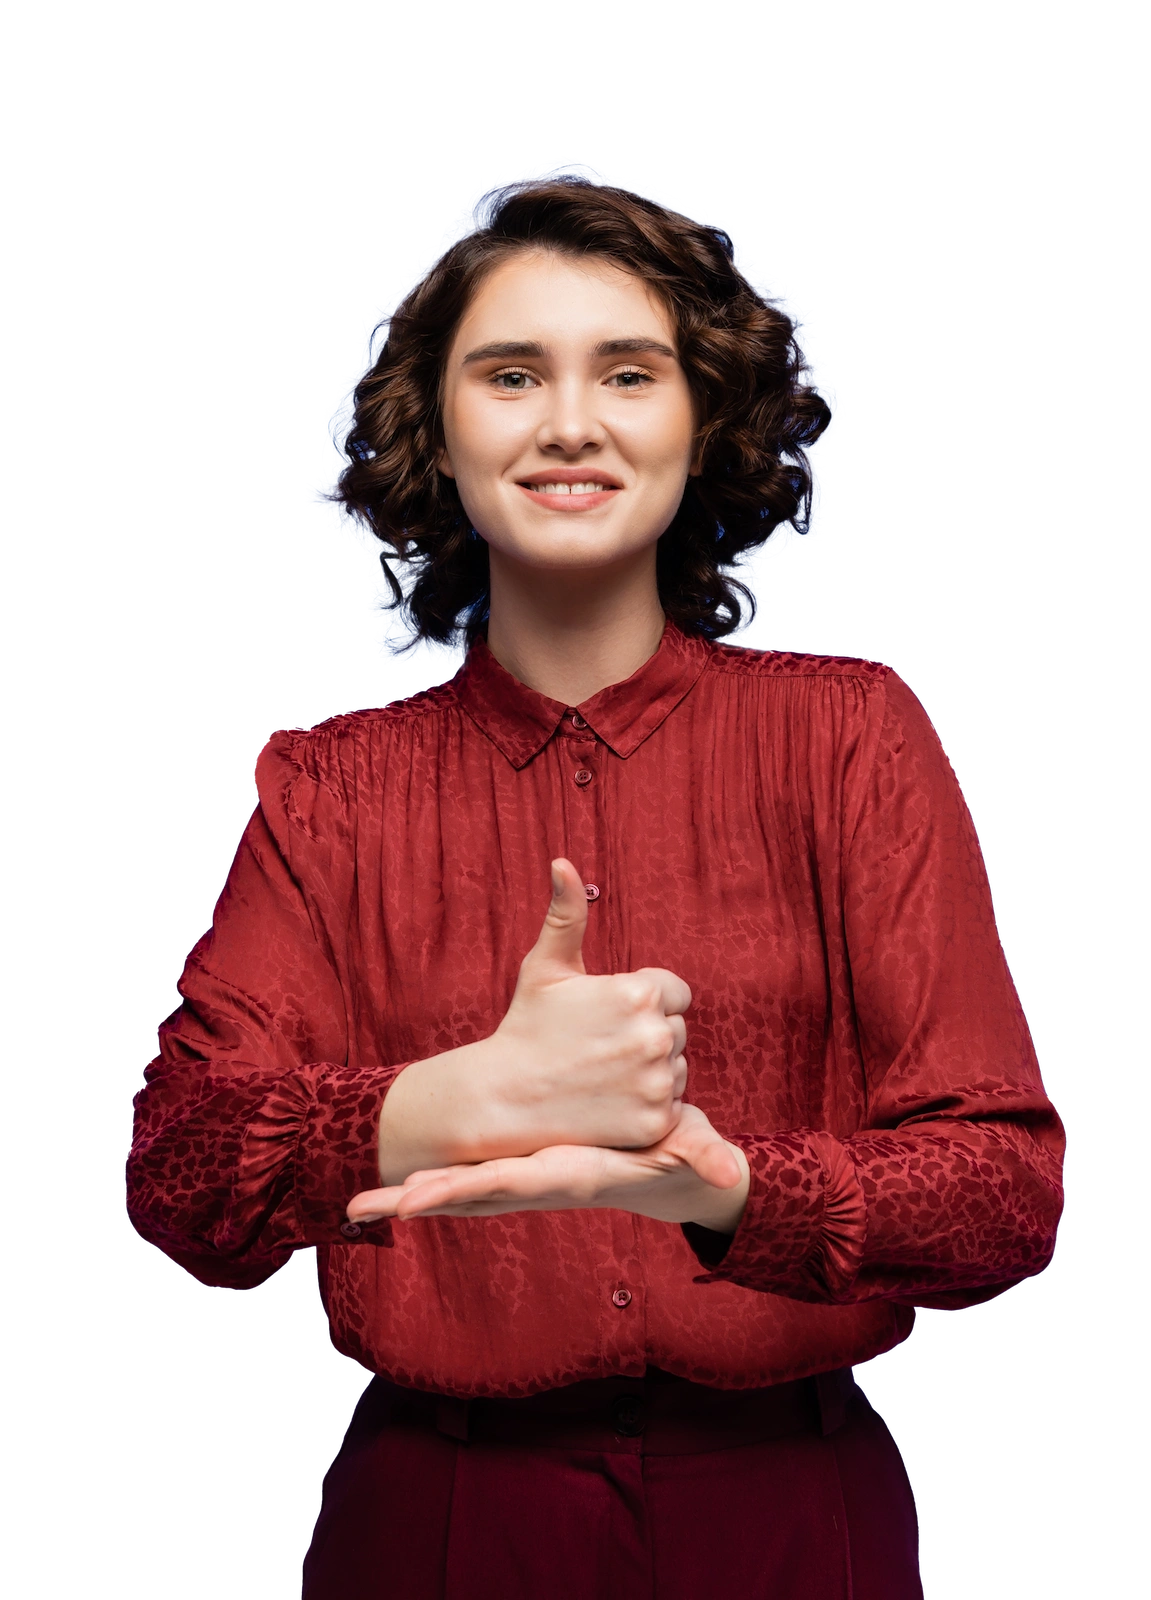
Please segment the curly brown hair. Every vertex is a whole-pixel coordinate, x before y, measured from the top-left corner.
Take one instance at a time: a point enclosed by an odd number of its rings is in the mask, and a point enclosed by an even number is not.
[[[454,244],[397,308],[377,360],[354,390],[354,414],[343,446],[349,461],[332,496],[388,546],[380,558],[397,606],[402,606],[415,637],[446,643],[463,634],[468,642],[484,630],[489,607],[488,545],[474,536],[455,485],[434,463],[442,441],[440,398],[443,364],[455,330],[484,277],[511,253],[540,248],[576,255],[602,257],[645,281],[667,304],[677,328],[680,360],[694,395],[698,420],[698,475],[689,479],[680,507],[657,548],[657,574],[663,610],[686,632],[716,638],[733,632],[743,621],[743,602],[754,615],[753,596],[725,570],[784,523],[806,532],[813,488],[805,451],[830,422],[830,408],[802,378],[807,370],[790,318],[754,291],[734,265],[730,237],[626,191],[572,176],[501,188],[481,202],[478,230]],[[408,564],[415,576],[404,591],[389,565],[394,558]]]

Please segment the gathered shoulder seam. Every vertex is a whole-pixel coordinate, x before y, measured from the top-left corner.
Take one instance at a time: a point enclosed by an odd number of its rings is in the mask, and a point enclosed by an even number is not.
[[[837,677],[860,678],[883,683],[893,670],[885,664],[860,658],[815,655],[795,652],[758,650],[745,647],[718,644],[713,646],[707,669],[729,675],[753,677]]]
[[[303,744],[323,738],[337,738],[376,726],[398,727],[438,713],[443,713],[458,707],[459,701],[453,684],[448,682],[420,692],[408,698],[379,707],[362,709],[333,716],[308,729],[294,728],[283,730],[283,735],[296,744]]]

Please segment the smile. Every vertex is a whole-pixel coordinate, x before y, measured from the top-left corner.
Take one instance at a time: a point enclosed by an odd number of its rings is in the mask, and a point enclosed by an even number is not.
[[[550,510],[571,512],[593,510],[606,504],[613,495],[621,491],[622,485],[605,473],[596,471],[580,473],[577,469],[560,469],[556,476],[540,476],[518,481],[517,486],[538,504]]]
[[[573,495],[594,494],[609,486],[593,481],[571,483],[552,482],[523,485],[535,492],[546,495]]]

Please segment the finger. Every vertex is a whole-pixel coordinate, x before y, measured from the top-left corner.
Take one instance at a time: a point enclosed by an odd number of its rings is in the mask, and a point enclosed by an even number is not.
[[[395,1213],[402,1219],[466,1205],[496,1205],[507,1210],[545,1206],[558,1209],[590,1203],[602,1184],[605,1162],[613,1153],[592,1147],[576,1146],[553,1146],[528,1157],[500,1158],[482,1163],[449,1169],[431,1176],[428,1181],[406,1187]]]
[[[543,980],[571,974],[585,974],[582,956],[582,942],[588,921],[588,902],[582,881],[571,862],[562,858],[551,862],[552,896],[537,942],[526,958],[521,969],[525,975]]]
[[[462,1166],[424,1174],[413,1174],[407,1182],[397,1207],[397,1216],[406,1219],[457,1206],[502,1198],[511,1191],[525,1186],[516,1183],[515,1166],[523,1164],[523,1158],[504,1158],[467,1166]]]
[[[403,1191],[402,1186],[392,1186],[384,1188],[362,1192],[353,1197],[346,1209],[348,1221],[360,1224],[376,1221],[396,1215],[396,1206]]]
[[[448,1209],[459,1201],[450,1180],[437,1180],[407,1190],[402,1198],[402,1205],[397,1205],[396,1220],[404,1221],[431,1214]]]
[[[350,1221],[362,1223],[396,1215],[396,1210],[400,1197],[415,1184],[439,1177],[457,1169],[451,1168],[417,1170],[407,1176],[402,1184],[362,1192],[354,1197],[345,1210]]]
[[[682,1098],[686,1086],[688,1073],[686,1058],[680,1054],[673,1063],[672,1097],[674,1102],[679,1102]]]
[[[684,980],[666,969],[651,967],[640,969],[637,975],[655,981],[659,991],[659,1004],[665,1015],[674,1016],[682,1014],[690,1007],[692,1000],[691,990]]]
[[[461,1164],[433,1169],[418,1169],[413,1171],[404,1179],[403,1188],[408,1190],[418,1184],[427,1182],[434,1179],[454,1174],[462,1170],[468,1170],[473,1164]]]

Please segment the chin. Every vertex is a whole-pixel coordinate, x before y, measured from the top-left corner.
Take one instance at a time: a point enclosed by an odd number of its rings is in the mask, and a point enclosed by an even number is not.
[[[630,530],[626,533],[588,523],[569,515],[559,514],[529,529],[506,529],[493,536],[485,534],[490,550],[504,560],[539,570],[590,570],[609,567],[654,548],[661,533],[652,530],[640,533]]]
[[[593,571],[610,568],[621,562],[638,557],[647,550],[654,548],[655,539],[640,541],[595,541],[582,539],[565,531],[565,537],[551,545],[537,540],[497,545],[489,540],[490,546],[508,561],[539,571]]]

